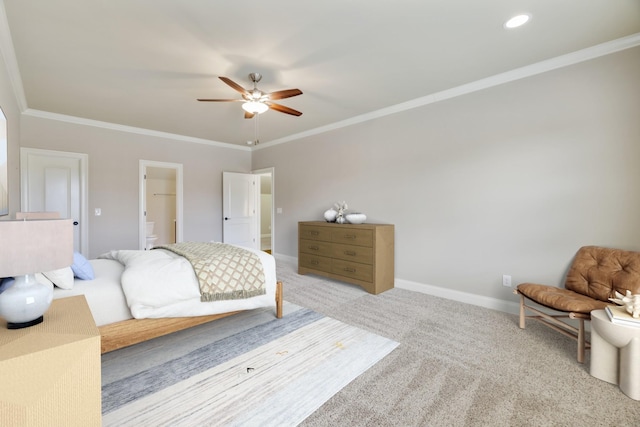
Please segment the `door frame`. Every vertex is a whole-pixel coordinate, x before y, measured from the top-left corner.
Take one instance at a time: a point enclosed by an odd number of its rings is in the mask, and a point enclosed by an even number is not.
[[[273,167],[266,168],[258,169],[252,171],[252,174],[261,175],[271,175],[271,196],[272,200],[271,207],[271,254],[275,254],[275,176],[274,178],[275,168]],[[260,200],[260,191],[258,191],[258,232],[258,237],[261,238],[262,233],[260,228],[261,222],[260,218],[262,210]]]
[[[146,179],[145,181],[147,167],[171,169],[175,169],[176,175],[176,242],[183,242],[183,164],[156,161],[144,160],[139,160],[139,249],[143,251],[146,247]]]
[[[70,158],[79,161],[80,167],[79,174],[80,172],[80,195],[79,210],[80,214],[79,223],[81,236],[79,252],[88,257],[89,244],[88,225],[88,154],[84,153],[69,152],[22,147],[21,146],[20,151],[21,200],[20,211],[28,211],[28,158],[30,154],[42,156]]]

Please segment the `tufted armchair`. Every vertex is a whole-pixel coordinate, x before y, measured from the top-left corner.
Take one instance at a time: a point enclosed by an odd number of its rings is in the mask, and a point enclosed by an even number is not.
[[[591,347],[585,338],[585,320],[590,320],[590,311],[600,309],[610,304],[607,298],[614,298],[616,291],[624,295],[628,289],[634,294],[640,294],[640,252],[635,252],[592,246],[586,246],[579,249],[567,274],[565,288],[529,283],[519,284],[514,292],[520,296],[520,312],[519,327],[525,329],[525,318],[534,318],[555,330],[578,341],[577,357],[578,363],[584,363],[585,349]],[[546,313],[526,303],[531,301],[560,313],[556,314]],[[578,327],[569,323],[567,319],[577,320]],[[526,315],[525,310],[533,311],[534,315]]]

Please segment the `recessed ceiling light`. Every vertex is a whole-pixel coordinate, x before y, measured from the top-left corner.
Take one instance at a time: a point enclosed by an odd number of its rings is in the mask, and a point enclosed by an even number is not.
[[[525,23],[529,21],[530,17],[530,15],[525,14],[522,14],[515,16],[508,20],[504,25],[505,28],[515,28],[525,24]]]

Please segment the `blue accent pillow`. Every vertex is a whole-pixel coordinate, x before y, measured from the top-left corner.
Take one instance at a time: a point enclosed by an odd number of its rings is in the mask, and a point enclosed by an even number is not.
[[[1,293],[13,285],[14,283],[15,282],[13,277],[10,277],[6,278],[0,278],[0,293]]]
[[[73,257],[73,263],[71,266],[74,276],[82,280],[92,280],[95,278],[93,268],[89,261],[81,254],[77,252],[74,252]]]

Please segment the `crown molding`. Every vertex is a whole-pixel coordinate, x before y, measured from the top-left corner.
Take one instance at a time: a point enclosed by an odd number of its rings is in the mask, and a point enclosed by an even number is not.
[[[32,109],[27,109],[21,114],[28,116],[45,119],[63,122],[112,130],[122,132],[143,135],[158,138],[168,139],[219,147],[221,148],[234,149],[245,151],[251,151],[251,148],[233,144],[170,133],[123,125],[89,119]]]
[[[567,54],[499,74],[473,82],[435,93],[371,112],[332,124],[289,136],[266,142],[255,148],[257,150],[327,132],[401,112],[457,97],[547,72],[579,63],[624,50],[635,47],[640,45],[640,32],[635,34],[597,45]]]

